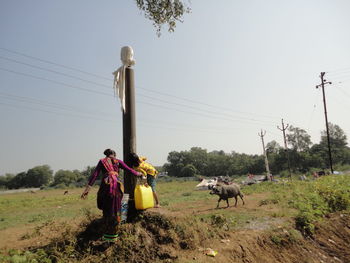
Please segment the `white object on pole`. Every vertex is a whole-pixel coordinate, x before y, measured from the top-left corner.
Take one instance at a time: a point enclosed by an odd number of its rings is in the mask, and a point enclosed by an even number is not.
[[[128,46],[124,46],[121,50],[121,60],[123,65],[120,67],[114,72],[113,71],[114,79],[113,88],[116,96],[117,93],[121,103],[121,108],[122,112],[125,112],[125,68],[128,67],[135,65],[135,61],[133,57],[134,53],[132,47]]]

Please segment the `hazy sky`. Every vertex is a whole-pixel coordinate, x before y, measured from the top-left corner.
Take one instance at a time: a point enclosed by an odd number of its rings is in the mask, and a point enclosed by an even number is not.
[[[262,154],[262,148],[258,132],[262,129],[266,130],[265,142],[275,140],[283,145],[282,133],[275,126],[281,126],[281,118],[291,125],[305,129],[312,137],[313,143],[318,143],[325,125],[321,92],[314,87],[320,83],[320,71],[326,71],[326,79],[334,83],[326,87],[329,121],[339,125],[350,137],[350,124],[347,117],[350,111],[350,0],[216,0],[191,0],[192,12],[184,17],[184,22],[178,24],[175,33],[168,33],[165,26],[161,37],[157,37],[154,27],[136,7],[135,1],[48,0],[1,0],[0,5],[0,116],[1,124],[0,147],[0,174],[21,172],[40,164],[48,164],[54,169],[82,169],[88,165],[95,165],[106,147],[116,149],[118,156],[122,157],[122,118],[119,101],[113,97],[112,72],[120,66],[120,48],[128,44],[134,48],[136,63],[134,67],[137,97],[137,148],[139,153],[148,157],[150,162],[156,165],[164,164],[170,151],[189,150],[193,145],[212,150],[236,151],[251,154]],[[56,63],[66,66],[61,67],[44,61]]]

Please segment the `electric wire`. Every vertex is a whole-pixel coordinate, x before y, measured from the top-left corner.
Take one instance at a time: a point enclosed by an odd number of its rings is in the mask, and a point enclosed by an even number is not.
[[[42,80],[60,85],[62,85],[66,87],[80,90],[107,96],[108,96],[110,97],[114,95],[107,93],[98,91],[80,87],[78,86],[72,85],[54,80],[46,78],[40,77],[34,75],[16,71],[2,68],[0,68],[0,70],[1,70],[15,74],[36,79]],[[210,116],[209,117],[211,118],[222,119],[231,121],[244,122],[260,122],[265,124],[267,122],[256,120],[247,119],[245,120],[229,119],[220,117]],[[168,109],[171,109],[175,111],[193,114],[202,115],[203,117],[203,114],[196,112],[195,113],[187,111],[180,110],[168,107]],[[160,105],[152,104],[153,103],[139,101],[139,103],[155,106],[166,108],[166,107]],[[221,114],[219,113],[210,113],[213,114]],[[209,116],[207,114],[206,117],[208,117]],[[190,106],[185,106],[188,107],[192,107]],[[269,124],[273,125],[272,123]],[[184,106],[186,105],[181,105]]]
[[[76,112],[85,113],[93,115],[104,116],[115,116],[115,115],[108,113],[94,110],[94,111],[83,110],[76,107],[72,107],[72,106],[55,103],[50,102],[37,99],[28,97],[14,95],[8,93],[0,92],[0,97],[16,101],[35,104],[42,106],[44,106],[54,108],[61,110]]]
[[[157,98],[152,97],[142,93],[138,95],[149,98],[153,100],[155,99],[166,103],[175,105],[189,108],[210,113],[219,114],[240,119],[248,119],[252,121],[265,122],[267,123],[267,121],[252,119],[254,118],[245,118],[238,116],[231,115],[226,113],[210,111],[195,107],[187,105],[169,101],[164,100]],[[97,85],[110,89],[110,87],[109,86],[83,79],[70,75],[62,73],[55,71],[48,70],[44,68],[38,67],[35,66],[30,64],[24,63],[10,59],[6,58],[4,59],[8,60],[13,61],[17,63],[23,64],[31,67],[38,68],[41,70],[47,71],[62,75],[68,77],[80,80],[88,83]],[[15,71],[2,68],[0,68],[0,70],[8,71],[9,72],[23,75],[29,77],[36,78],[42,80],[54,82],[54,83],[72,87],[72,85],[65,83],[59,82],[49,79],[35,76],[31,74],[16,72]],[[91,92],[96,92],[85,88],[83,89],[88,90]],[[3,57],[0,56],[0,58],[5,58]],[[77,88],[77,86],[74,87]]]
[[[220,120],[224,120],[232,122],[239,122],[257,126],[261,126],[261,124],[256,123],[252,123],[248,121],[231,119],[221,117],[217,117],[201,113],[185,111],[184,110],[176,109],[169,107],[161,105],[151,103],[142,101],[138,101],[138,103],[145,104],[155,107],[159,108],[160,107],[168,110],[181,112],[183,113],[195,115],[204,117],[217,120],[220,119]],[[273,126],[274,125],[264,124],[265,125],[269,126]]]
[[[239,120],[230,119],[208,115],[196,112],[190,112],[159,105],[153,104],[149,102],[138,101],[138,103],[145,104],[155,107],[159,107],[188,114],[194,114],[198,116],[202,116],[208,118],[223,119],[221,120],[240,122],[256,125],[258,124],[249,122],[253,122],[270,123],[265,121],[249,118],[245,118],[238,116],[233,116],[233,115],[205,110],[184,104],[172,102],[149,96],[141,93],[140,95],[146,98],[154,99],[164,103],[171,104],[178,106],[190,108],[211,114],[218,114],[238,118]],[[275,116],[238,111],[223,107],[202,102],[186,98],[163,92],[156,91],[142,87],[136,85],[136,87],[158,95],[165,96],[192,103],[223,110],[229,112],[236,112],[242,114],[257,116],[262,116],[268,118],[279,118]],[[23,56],[35,60],[78,72],[101,79],[112,81],[112,78],[108,78],[76,68],[33,56],[16,51],[1,47],[0,49],[10,53]],[[92,93],[108,96],[112,96],[111,94],[85,88],[69,84],[62,82],[41,77],[8,69],[0,68],[1,70],[24,76],[50,82],[72,88]],[[9,58],[0,56],[1,59],[28,66],[75,79],[88,83],[110,89],[110,86],[78,77],[57,71],[44,68],[34,65]],[[343,69],[332,71],[328,71],[331,77],[338,74],[347,74],[350,68]],[[37,105],[49,106],[46,102],[40,101],[42,102],[37,101]],[[52,103],[50,107],[55,107],[59,109],[60,105]],[[280,135],[268,130],[268,132],[275,135]],[[48,112],[51,113],[57,114],[57,112]],[[66,105],[63,107],[71,107]],[[78,109],[74,109],[75,111],[79,111]],[[339,79],[336,76],[335,79]],[[0,104],[4,105],[4,103],[0,103]],[[312,113],[313,115],[314,109]]]
[[[2,47],[0,47],[0,49],[14,54],[19,55],[35,60],[43,62],[49,64],[57,66],[71,70],[79,72],[84,74],[93,76],[99,78],[107,80],[110,80],[110,78],[107,78],[93,73],[89,72],[73,67],[68,66],[54,62],[44,59],[29,55],[25,54],[21,52],[16,51]]]
[[[57,115],[73,117],[100,121],[109,122],[114,122],[115,124],[115,121],[106,119],[97,118],[89,116],[80,115],[76,114],[72,114],[68,113],[58,112],[47,110],[34,108],[26,106],[21,105],[17,105],[1,102],[0,101],[0,105],[16,108],[20,108],[28,110],[43,112]]]
[[[21,64],[38,69],[45,71],[46,71],[61,75],[82,81],[92,84],[104,87],[105,88],[111,89],[111,87],[110,86],[99,83],[94,82],[84,79],[67,74],[52,70],[36,66],[31,64],[25,63],[19,61],[4,57],[0,56],[0,59],[2,59],[16,63]],[[264,121],[251,118],[244,118],[239,116],[235,116],[225,113],[220,113],[206,110],[191,106],[183,104],[168,101],[157,98],[156,98],[155,98],[142,93],[138,95],[149,98],[153,100],[156,99],[156,100],[175,105],[189,108],[202,111],[209,113],[220,114],[225,115],[230,117],[234,117],[240,119],[248,119],[252,121],[255,121],[264,122]],[[50,79],[44,79],[47,81]]]
[[[11,62],[23,65],[45,71],[53,73],[67,77],[75,79],[88,83],[93,84],[99,86],[105,87],[106,88],[111,89],[111,86],[106,85],[92,81],[88,80],[78,77],[68,74],[53,70],[45,68],[31,64],[23,62],[9,58],[1,56],[0,55],[0,59],[6,60]]]
[[[49,82],[50,82],[67,87],[79,90],[88,91],[86,92],[94,93],[107,96],[111,96],[111,94],[109,93],[102,92],[81,87],[73,85],[58,81],[46,78],[40,77],[30,74],[16,71],[3,68],[0,68],[0,70],[27,77],[35,79],[42,80]]]
[[[51,107],[57,109],[68,111],[72,111],[73,113],[78,112],[85,114],[96,114],[100,116],[106,116],[115,117],[115,114],[106,113],[104,112],[88,111],[65,105],[54,103],[49,102],[36,99],[27,97],[14,95],[6,93],[0,92],[0,97],[4,97],[3,98],[21,102],[35,104],[40,106]],[[205,130],[206,129],[210,130],[211,129],[216,131],[220,130],[224,130],[226,128],[213,128],[205,127],[207,128],[191,127],[188,125],[184,126],[184,124],[177,123],[171,122],[166,122],[157,120],[152,122],[158,123],[169,124],[173,125],[182,126],[181,128],[188,128],[186,127]],[[151,120],[141,120],[141,122],[146,122],[148,123],[153,121]]]
[[[157,120],[158,125],[150,125],[148,120],[142,120],[138,121],[138,125],[148,127],[156,127],[157,129],[180,130],[184,131],[203,132],[211,133],[228,134],[232,134],[232,132],[230,131],[223,130],[212,128],[213,129],[203,128],[194,127],[178,126],[173,126],[169,127],[169,126],[162,125],[162,122],[158,121]],[[101,121],[115,124],[116,122],[115,120],[98,118],[88,116],[73,114],[58,112],[53,111],[49,110],[34,108],[26,106],[15,104],[17,105],[1,102],[0,100],[0,106],[4,106],[13,108],[18,109],[22,109],[53,114],[61,116],[78,118],[81,119],[86,119],[96,121]],[[176,125],[176,123],[172,124]]]
[[[260,116],[268,118],[278,118],[277,116],[273,116],[269,115],[253,113],[246,112],[234,110],[217,105],[213,105],[186,98],[181,97],[166,93],[153,90],[138,86],[135,87],[157,94],[170,97],[189,102],[198,104],[217,109],[221,109],[226,111],[235,112],[242,114],[246,114],[251,115]],[[65,68],[79,72],[96,77],[98,77],[106,80],[113,81],[113,79],[104,77],[85,71],[72,67],[53,62],[48,60],[39,58],[25,54],[24,53],[0,47],[0,49],[4,50],[8,52],[27,57],[36,60]],[[67,74],[58,72],[57,71],[47,70],[52,72],[63,75],[75,78],[92,84],[94,83],[97,85],[109,88],[107,85],[90,81]],[[31,64],[25,63],[15,60],[3,57],[1,58],[6,59],[12,61],[16,63],[24,64],[25,65],[34,67],[39,68],[42,70],[46,70],[45,68],[38,67]]]

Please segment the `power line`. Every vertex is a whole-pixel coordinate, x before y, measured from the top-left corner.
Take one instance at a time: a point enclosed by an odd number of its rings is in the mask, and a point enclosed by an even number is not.
[[[5,99],[9,99],[11,100],[18,101],[26,103],[30,103],[42,106],[54,108],[72,112],[74,113],[77,111],[86,114],[91,114],[114,117],[116,115],[108,113],[96,111],[96,110],[92,111],[88,111],[67,105],[55,103],[50,102],[41,100],[35,98],[20,96],[2,92],[0,92],[0,97],[5,97]],[[182,124],[171,122],[158,121],[160,120],[154,122],[159,123],[166,123],[180,126],[184,124]],[[221,128],[215,127],[217,128],[210,128],[216,130],[224,129],[226,128]],[[153,122],[148,120],[147,123],[151,122]],[[198,127],[194,127],[192,128],[196,128]],[[209,128],[205,128],[203,129],[207,129]],[[185,126],[188,127],[188,125]]]
[[[336,82],[338,83],[336,84],[342,84],[342,83],[350,81],[350,78],[346,78],[348,79],[344,79]]]
[[[85,91],[102,95],[111,96],[111,94],[98,91],[80,87],[57,81],[41,77],[25,73],[7,69],[3,68],[0,68],[0,70],[8,72],[15,74],[24,76],[32,78],[46,81],[61,85],[72,88]]]
[[[253,115],[265,117],[270,118],[279,118],[275,116],[260,114],[238,111],[227,108],[198,101],[169,94],[167,93],[156,91],[142,87],[137,86],[137,88],[145,90],[154,93],[164,96],[166,96],[198,104],[217,109],[221,109],[226,111],[235,112],[243,114]],[[108,78],[97,75],[96,74],[81,70],[73,67],[67,66],[32,56],[16,51],[5,48],[0,48],[0,49],[4,50],[8,52],[27,57],[36,60],[65,68],[83,73],[89,75],[111,81],[114,79]],[[84,81],[93,84],[109,88],[107,85],[94,82],[80,78],[67,74],[51,70],[47,70],[51,72],[63,75]],[[6,58],[2,58],[12,61],[16,63],[20,63],[25,65],[34,67],[39,68],[42,70],[46,69],[39,67],[26,63],[21,62]]]
[[[340,76],[334,77],[336,76],[331,76],[331,77],[333,80],[333,82],[337,82],[339,83],[348,81],[350,78],[350,74],[342,76]]]
[[[350,67],[345,67],[347,68],[342,68],[338,69],[330,70],[324,73],[331,74],[344,71],[350,71]]]
[[[35,104],[39,105],[68,111],[86,113],[94,115],[105,116],[116,116],[114,115],[109,113],[97,111],[96,110],[92,111],[88,111],[80,109],[76,107],[72,107],[72,106],[55,103],[50,102],[27,97],[19,96],[2,92],[0,92],[0,97],[7,99],[18,101],[22,102]]]
[[[228,134],[232,134],[232,132],[228,131],[224,131],[214,128],[203,128],[195,127],[181,126],[182,124],[171,123],[178,126],[170,126],[172,127],[162,125],[163,121],[155,121],[159,124],[158,126],[154,125],[149,125],[150,120],[143,120],[145,121],[140,120],[138,125],[142,126],[151,127],[155,127],[163,129],[176,130],[190,130],[198,132],[202,132],[215,133],[223,134],[227,133]],[[0,106],[5,106],[14,108],[19,109],[24,109],[28,110],[41,112],[58,115],[63,116],[73,117],[83,119],[87,119],[96,121],[102,121],[112,123],[116,123],[116,121],[108,119],[104,119],[87,116],[58,112],[41,109],[35,108],[30,107],[21,105],[17,105],[6,103],[0,101]]]
[[[176,111],[188,114],[192,114],[205,117],[208,118],[217,120],[218,119],[224,120],[232,122],[240,122],[253,125],[259,125],[256,123],[252,123],[248,121],[238,120],[224,118],[220,117],[212,116],[200,113],[192,112],[176,109],[161,105],[159,105],[147,102],[138,101],[138,103],[145,104],[159,108],[159,107],[170,110],[175,111]],[[271,126],[273,125],[268,125]]]
[[[15,60],[5,57],[0,56],[0,59],[2,59],[16,63],[21,64],[38,69],[61,75],[82,81],[92,84],[104,87],[110,89],[110,86],[98,83],[84,79],[67,74],[52,70],[40,67],[30,64]],[[159,101],[163,101],[163,102],[171,104],[189,108],[207,112],[217,114],[217,112],[209,111],[197,108],[197,107],[190,106],[173,102],[171,102],[157,98],[152,97],[144,94],[138,94],[144,97],[147,97],[151,99],[156,99]],[[230,115],[225,113],[218,113],[220,114],[241,119],[248,119],[242,117]],[[264,122],[268,123],[266,121],[256,120],[251,118],[248,120],[255,121]],[[47,80],[49,79],[44,79]]]
[[[232,110],[232,109],[206,103],[193,100],[192,99],[184,98],[170,94],[149,89],[141,87],[138,88],[157,94],[164,96],[170,97],[181,100],[206,106],[231,112],[237,112],[241,114],[246,114],[258,116],[262,116],[270,118],[275,118],[270,115],[266,115],[246,112]],[[28,55],[23,53],[4,48],[0,48],[1,49],[11,53],[19,55],[42,62],[43,62],[71,70],[72,70],[92,76],[100,78],[105,80],[112,81],[112,78],[108,78],[97,75],[93,73],[78,69],[73,67],[67,66],[47,60]],[[34,65],[9,58],[4,57],[0,57],[0,58],[16,63],[21,64],[42,70],[43,70],[82,81],[92,84],[104,87],[105,89],[110,87],[107,85],[88,80],[68,74],[57,71],[44,68]],[[1,70],[17,74],[24,76],[46,81],[72,88],[79,89],[81,90],[98,94],[110,96],[110,94],[84,88],[53,80],[15,71],[7,69],[0,68]],[[265,121],[248,118],[244,118],[239,116],[235,116],[219,112],[208,111],[195,107],[168,101],[156,98],[156,100],[166,103],[189,108],[212,114],[218,114],[245,120],[253,122],[271,123]],[[141,103],[146,104],[157,107],[161,107],[186,113],[201,115],[208,118],[214,118],[213,116],[205,115],[203,114],[185,111],[180,111],[180,110],[153,104],[146,102],[138,102]],[[224,120],[241,122],[243,121],[215,117],[215,119],[222,119]],[[144,94],[140,94],[141,96],[150,98],[155,100],[155,98]]]
[[[106,119],[97,118],[93,117],[67,113],[57,112],[40,109],[29,107],[21,105],[16,105],[0,102],[0,105],[12,107],[17,108],[22,108],[28,110],[43,112],[57,115],[74,117],[88,119],[101,121],[110,122],[114,122],[115,124],[115,121]]]
[[[32,67],[42,70],[55,73],[58,74],[68,77],[80,80],[88,83],[97,85],[106,88],[110,89],[110,87],[106,85],[94,82],[80,78],[67,74],[47,69],[30,64],[26,63],[23,63],[19,61],[7,58],[2,57],[0,56],[1,59],[9,60],[10,61]],[[157,98],[152,97],[141,93],[139,95],[160,101],[171,104],[189,108],[207,112],[217,114],[218,112],[209,111],[205,110],[195,107],[168,101]],[[41,80],[50,81],[55,83],[57,84],[68,85],[70,85],[65,83],[61,83],[45,78],[39,77],[29,74],[24,73],[16,72],[12,70],[2,69],[3,70],[18,74],[19,74],[30,77],[37,78]],[[218,113],[220,114],[241,119],[247,119],[249,118],[245,118],[237,116],[230,115],[225,113]],[[256,121],[264,123],[268,123],[268,122],[260,120],[250,118],[248,119],[252,121]]]
[[[222,132],[230,134],[232,134],[231,128],[229,127],[199,127],[183,123],[178,123],[178,122],[159,120],[154,119],[150,120],[146,120],[147,123],[154,123],[158,125],[164,124],[171,125],[177,125],[175,126],[170,126],[175,128],[179,127],[192,129],[207,130],[212,130],[218,132]]]
[[[224,115],[230,117],[246,120],[263,123],[267,123],[273,125],[275,125],[271,122],[263,121],[250,118],[245,118],[238,116],[233,115],[220,112],[210,111],[187,105],[168,101],[160,99],[155,99],[158,101],[166,103],[175,105],[192,109],[211,114],[215,114]],[[149,99],[153,99],[155,98],[147,95],[145,95],[141,94],[142,97],[151,98]]]
[[[92,93],[94,93],[107,96],[112,96],[114,95],[110,94],[103,92],[98,91],[80,87],[78,86],[71,85],[63,82],[56,81],[51,79],[40,77],[34,75],[16,71],[2,68],[0,68],[0,70],[1,70],[15,74],[36,79],[42,80],[65,86],[71,88],[86,91]],[[243,122],[243,121],[244,120],[229,119],[215,116],[216,120],[217,119],[220,119],[232,121]],[[195,113],[171,108],[168,108],[176,111],[193,114],[202,115],[203,117],[203,114],[199,113]],[[258,120],[246,119],[244,121],[247,122],[261,122],[265,124],[266,122]],[[139,102],[141,103],[150,105],[154,106],[155,104],[148,103],[144,102]],[[156,106],[165,108],[163,107],[165,106],[156,105]],[[202,111],[202,108],[197,110]],[[209,116],[211,118],[213,118],[214,116]],[[220,113],[213,113],[216,114],[222,114]],[[177,104],[175,103],[169,103],[172,104]],[[182,105],[180,106],[184,106],[186,105]],[[188,106],[186,107],[190,107],[192,106]],[[207,116],[209,115],[205,115],[205,116],[209,117]],[[243,119],[245,118],[240,118]]]
[[[16,60],[1,56],[0,55],[0,59],[1,59],[13,62],[14,63],[21,64],[30,67],[45,71],[53,73],[67,77],[75,79],[88,83],[93,84],[99,86],[105,87],[106,88],[111,89],[111,86],[106,85],[92,81],[81,78],[68,74],[53,70],[37,66],[32,64],[26,63]]]
[[[243,114],[253,115],[266,117],[271,118],[278,118],[275,116],[271,116],[260,114],[245,112],[233,110],[225,107],[214,105],[209,104],[197,101],[190,99],[180,97],[166,93],[162,92],[156,91],[149,89],[137,86],[138,88],[146,90],[150,92],[159,94],[161,95],[170,97],[175,98],[181,100],[187,101],[189,102],[198,104],[213,108],[217,109],[221,109],[226,111],[235,112]]]
[[[64,68],[71,70],[72,70],[85,74],[93,76],[99,78],[107,80],[110,80],[110,78],[108,78],[92,73],[76,68],[57,63],[44,59],[39,58],[34,56],[29,55],[16,51],[1,47],[0,48],[2,50],[4,50],[10,53],[11,53],[19,55],[35,60],[50,64]]]
[[[350,98],[350,94],[348,93],[340,87],[337,85],[334,86],[338,89],[344,94],[348,97]]]
[[[349,72],[345,72],[332,74],[329,74],[331,78],[341,78],[350,76],[350,70]]]

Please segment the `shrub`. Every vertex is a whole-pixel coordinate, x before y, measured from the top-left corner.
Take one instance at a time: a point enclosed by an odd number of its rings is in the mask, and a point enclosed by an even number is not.
[[[313,235],[315,227],[313,223],[316,219],[315,215],[311,212],[301,212],[296,216],[295,220],[296,228],[299,230],[305,235],[309,236]]]

